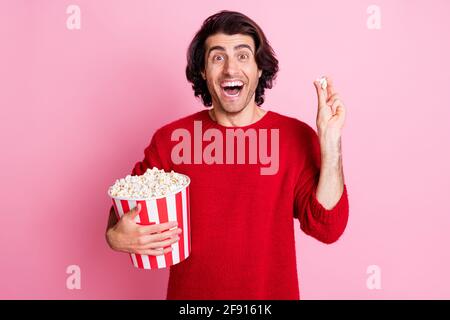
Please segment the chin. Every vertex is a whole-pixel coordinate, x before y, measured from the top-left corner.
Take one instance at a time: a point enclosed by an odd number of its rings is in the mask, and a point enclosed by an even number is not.
[[[245,105],[222,105],[222,109],[223,108],[225,112],[230,113],[238,113],[245,109]]]
[[[221,100],[220,106],[225,112],[229,113],[233,113],[235,114],[240,112],[244,110],[249,104],[248,102],[246,105],[245,101],[239,101],[236,103],[232,103],[224,101],[223,103]]]

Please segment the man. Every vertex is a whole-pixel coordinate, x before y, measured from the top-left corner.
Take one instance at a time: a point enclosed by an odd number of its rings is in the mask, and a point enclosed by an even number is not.
[[[212,107],[173,122],[157,130],[145,152],[144,160],[135,164],[132,175],[140,175],[152,167],[184,173],[191,178],[190,192],[191,224],[191,254],[184,262],[171,266],[167,299],[299,299],[293,219],[299,218],[301,229],[307,234],[327,244],[335,242],[342,234],[347,224],[349,207],[346,187],[344,183],[341,150],[341,137],[345,114],[345,108],[330,79],[325,90],[317,80],[314,84],[318,95],[317,133],[304,122],[259,107],[264,101],[264,89],[270,88],[278,70],[278,63],[268,42],[259,26],[245,15],[236,12],[222,11],[208,18],[194,37],[188,50],[187,78],[192,84],[196,96],[200,96],[204,105]],[[154,255],[170,252],[170,245],[178,241],[180,230],[172,229],[169,223],[150,226],[138,226],[132,221],[140,209],[132,210],[117,222],[112,207],[107,233],[107,241],[114,250]],[[198,138],[205,130],[212,134],[203,138],[200,151],[174,133],[180,130]],[[244,134],[245,155],[239,154],[238,138]],[[181,143],[186,143],[183,152],[179,148]]]

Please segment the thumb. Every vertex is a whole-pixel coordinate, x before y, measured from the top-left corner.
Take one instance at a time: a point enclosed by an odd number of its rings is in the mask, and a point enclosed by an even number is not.
[[[134,220],[139,214],[141,210],[141,205],[139,202],[136,207],[135,206],[132,210],[131,209],[127,215],[131,220]]]

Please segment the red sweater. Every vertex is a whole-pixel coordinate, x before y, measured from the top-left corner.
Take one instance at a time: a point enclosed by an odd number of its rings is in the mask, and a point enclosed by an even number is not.
[[[294,231],[294,218],[299,219],[301,228],[307,234],[327,244],[334,242],[341,236],[347,224],[349,208],[346,186],[337,204],[330,210],[325,209],[317,200],[315,195],[320,173],[320,148],[317,134],[311,127],[302,121],[269,111],[258,122],[240,129],[279,129],[279,168],[276,174],[262,176],[260,169],[268,164],[252,164],[246,159],[245,164],[238,164],[236,160],[230,164],[206,164],[204,160],[199,164],[175,164],[171,156],[172,148],[180,142],[170,140],[174,129],[186,128],[194,138],[194,121],[201,121],[203,133],[210,128],[217,128],[225,135],[225,130],[236,129],[223,127],[212,120],[206,109],[173,122],[157,130],[145,152],[145,158],[133,166],[132,175],[140,175],[153,166],[186,174],[191,178],[190,192],[191,220],[191,255],[184,261],[171,267],[167,295],[167,299],[278,299],[299,300]],[[192,158],[194,158],[194,147],[192,143]],[[211,143],[205,140],[203,147]]]

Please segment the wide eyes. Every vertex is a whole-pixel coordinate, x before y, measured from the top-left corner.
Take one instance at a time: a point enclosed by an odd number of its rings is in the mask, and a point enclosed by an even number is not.
[[[245,61],[249,59],[250,57],[251,56],[247,53],[241,53],[237,55],[238,60],[241,61]],[[222,55],[214,55],[212,58],[213,61],[216,62],[221,62],[225,60],[225,57]]]
[[[239,57],[238,55],[239,60],[245,60],[249,58],[249,55],[247,54],[239,54]]]

